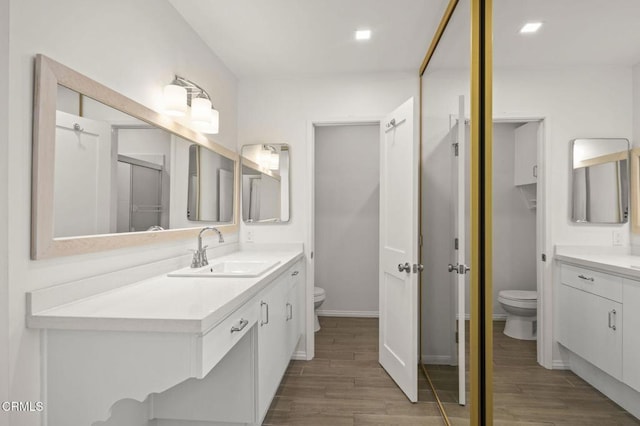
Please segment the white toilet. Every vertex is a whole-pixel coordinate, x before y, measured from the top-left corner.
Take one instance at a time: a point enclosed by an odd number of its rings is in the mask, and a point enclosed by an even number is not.
[[[320,330],[320,325],[317,314],[317,310],[322,304],[326,298],[326,294],[324,289],[320,287],[314,287],[314,316],[315,324],[314,331],[316,332]]]
[[[504,334],[515,339],[528,340],[536,340],[537,314],[537,291],[507,290],[503,290],[499,292],[498,301],[507,313],[507,318],[504,331]]]

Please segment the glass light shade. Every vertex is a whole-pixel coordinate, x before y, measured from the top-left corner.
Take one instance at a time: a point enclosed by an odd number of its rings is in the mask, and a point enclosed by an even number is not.
[[[268,165],[269,169],[274,170],[278,170],[279,168],[279,154],[276,152],[272,152],[269,157],[269,161]]]
[[[193,124],[202,125],[206,125],[212,122],[212,114],[211,101],[205,98],[201,97],[197,97],[191,99],[191,118]]]
[[[187,108],[187,92],[184,87],[172,84],[164,86],[163,97],[165,114],[172,116],[184,116]]]
[[[210,117],[209,121],[205,122],[201,121],[196,121],[192,120],[192,124],[195,130],[207,134],[217,134],[219,131],[219,112],[214,109],[210,109]]]

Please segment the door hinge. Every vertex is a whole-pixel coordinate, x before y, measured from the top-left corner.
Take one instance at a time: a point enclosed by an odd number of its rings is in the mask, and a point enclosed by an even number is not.
[[[545,262],[546,262],[546,254],[544,253],[542,253],[541,258],[542,261]]]
[[[453,144],[454,148],[454,154],[457,158],[459,154],[459,143],[456,142]]]
[[[454,240],[454,246],[455,250],[458,250],[459,248],[459,240],[460,239],[456,238]]]
[[[459,343],[459,333],[457,330],[455,333],[455,342],[458,343]]]

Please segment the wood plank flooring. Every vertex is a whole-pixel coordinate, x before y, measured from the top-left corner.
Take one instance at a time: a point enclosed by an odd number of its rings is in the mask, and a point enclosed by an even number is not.
[[[340,426],[345,425],[443,425],[438,409],[422,375],[419,380],[421,403],[411,404],[378,363],[378,319],[320,317],[322,330],[316,334],[316,358],[311,361],[292,361],[289,366],[263,424],[268,425]],[[569,371],[545,370],[535,362],[535,343],[511,339],[502,334],[502,325],[496,323],[494,337],[494,372],[495,425],[640,425],[639,421]],[[453,425],[469,425],[469,407],[460,407],[455,401],[455,389],[446,379],[456,375],[446,375],[443,366],[440,386],[445,385],[445,406]],[[430,376],[438,376],[438,369],[430,370]]]

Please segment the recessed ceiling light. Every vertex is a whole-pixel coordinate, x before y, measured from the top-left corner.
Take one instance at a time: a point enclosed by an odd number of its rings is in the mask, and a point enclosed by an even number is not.
[[[357,30],[355,33],[355,39],[358,40],[367,40],[371,38],[371,30]]]
[[[534,33],[538,31],[542,25],[542,22],[528,22],[520,29],[520,33]]]

